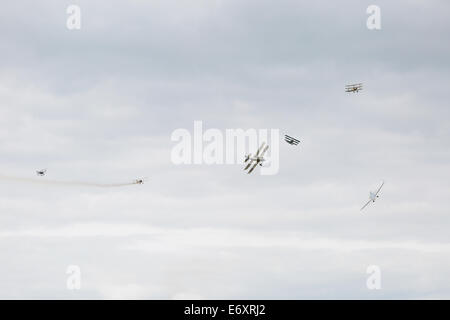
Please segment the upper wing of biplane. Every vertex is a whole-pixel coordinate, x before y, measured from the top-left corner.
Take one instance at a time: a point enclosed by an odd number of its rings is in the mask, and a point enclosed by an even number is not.
[[[351,84],[344,86],[347,87],[362,87],[363,84],[362,83],[358,83],[356,84]]]
[[[266,151],[268,150],[269,146],[268,144],[263,150],[260,156],[261,157],[263,157]]]
[[[263,142],[258,150],[256,154],[256,157],[258,157],[265,144],[265,142]]]

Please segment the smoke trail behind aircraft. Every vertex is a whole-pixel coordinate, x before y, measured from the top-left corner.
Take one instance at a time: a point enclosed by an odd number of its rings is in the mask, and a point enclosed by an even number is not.
[[[89,182],[73,181],[69,181],[51,180],[44,178],[34,178],[16,177],[0,174],[0,180],[6,180],[10,181],[19,182],[39,184],[55,185],[68,186],[81,186],[94,187],[107,188],[127,186],[137,184],[136,182],[121,183],[109,184],[93,183]]]

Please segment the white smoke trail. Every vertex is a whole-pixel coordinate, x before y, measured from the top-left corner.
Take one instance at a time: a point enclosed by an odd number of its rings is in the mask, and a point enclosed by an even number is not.
[[[0,173],[0,180],[6,180],[18,182],[25,182],[37,184],[61,185],[70,186],[82,186],[99,187],[104,188],[119,187],[133,185],[138,183],[135,182],[124,183],[108,184],[103,184],[86,182],[74,181],[67,181],[49,180],[44,177],[40,178],[29,178],[19,177],[7,176]]]

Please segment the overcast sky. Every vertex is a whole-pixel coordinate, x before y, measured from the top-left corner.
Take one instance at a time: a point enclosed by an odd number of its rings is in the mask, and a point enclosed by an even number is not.
[[[447,0],[357,1],[174,0],[90,1],[17,1],[3,2],[0,17],[0,298],[49,298],[228,299],[232,298],[311,299],[380,299],[450,298],[450,96],[450,4]],[[202,120],[204,129],[278,129],[302,140],[297,148],[280,141],[280,171],[276,176],[246,175],[242,165],[173,165],[170,156],[175,143],[169,138],[176,128],[193,130],[194,120]],[[49,170],[43,180],[78,181],[101,184],[129,182],[138,177],[150,177],[146,184],[111,188],[76,185],[32,183],[41,167]],[[82,290],[68,290],[66,269],[70,264],[81,267]],[[81,8],[81,30],[68,30],[66,8],[73,3]],[[381,8],[381,30],[368,30],[366,8],[373,3]],[[367,290],[368,265],[380,266],[382,290]],[[376,189],[383,179],[386,183],[378,201],[361,211],[370,191]],[[344,93],[344,85],[363,81],[365,90],[357,94]]]

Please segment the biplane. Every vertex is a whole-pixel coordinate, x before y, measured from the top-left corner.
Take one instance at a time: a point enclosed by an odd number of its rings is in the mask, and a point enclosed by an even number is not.
[[[286,135],[285,134],[284,139],[288,144],[293,145],[298,145],[300,141],[298,139],[288,136],[290,135]]]
[[[270,145],[265,145],[264,141],[258,150],[256,154],[253,156],[250,154],[246,155],[244,163],[249,163],[245,166],[244,170],[248,170],[249,168],[248,174],[250,174],[256,167],[258,165],[262,166],[263,162],[267,160],[263,157],[265,153],[268,149]]]
[[[361,83],[357,83],[359,84],[354,84],[346,85],[345,90],[347,92],[358,92],[363,89],[363,84]]]

